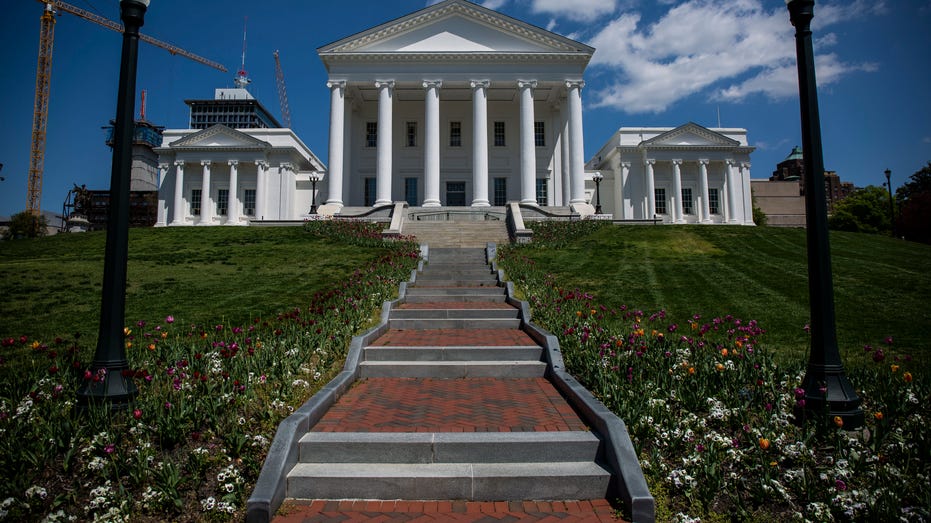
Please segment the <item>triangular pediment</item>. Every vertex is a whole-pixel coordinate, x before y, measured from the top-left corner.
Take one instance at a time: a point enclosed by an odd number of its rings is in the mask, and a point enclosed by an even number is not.
[[[720,133],[716,132],[697,124],[691,122],[661,134],[642,143],[643,146],[692,147],[737,147],[741,143]]]
[[[211,148],[262,149],[271,148],[270,144],[222,124],[218,124],[187,136],[170,144],[169,148],[202,148],[206,149]]]
[[[419,54],[442,53],[579,53],[593,54],[594,49],[580,43],[464,0],[447,0],[406,16],[322,47],[318,51],[322,56],[349,53],[356,54],[376,53]]]

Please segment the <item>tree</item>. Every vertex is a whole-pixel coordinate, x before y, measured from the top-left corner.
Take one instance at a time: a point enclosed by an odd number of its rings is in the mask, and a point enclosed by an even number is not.
[[[9,228],[4,234],[4,239],[33,238],[46,235],[48,226],[47,221],[44,215],[34,215],[27,211],[22,212],[11,216]]]
[[[865,188],[859,189],[842,200],[835,204],[833,212],[829,219],[829,228],[836,230],[869,233],[875,234],[880,233],[887,234],[891,232],[891,222],[889,212],[889,196],[887,190],[881,187],[871,185]]]
[[[907,182],[896,191],[896,198],[900,211],[900,215],[897,223],[899,232],[907,240],[925,243],[931,243],[931,160],[926,166],[912,174]]]

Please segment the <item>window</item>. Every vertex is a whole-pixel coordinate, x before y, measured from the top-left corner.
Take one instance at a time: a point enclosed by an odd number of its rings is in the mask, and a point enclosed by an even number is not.
[[[370,148],[377,147],[377,128],[378,130],[377,122],[370,122],[372,121],[366,123],[366,147]]]
[[[417,121],[407,121],[406,124],[406,143],[407,147],[417,147]]]
[[[216,204],[216,211],[218,216],[224,216],[228,214],[229,194],[229,189],[218,189],[218,196]]]
[[[666,192],[664,188],[654,188],[655,206],[655,214],[667,214],[666,199]]]
[[[405,187],[405,199],[409,206],[416,206],[418,201],[418,188],[417,186],[418,178],[409,177],[404,179]]]
[[[535,121],[534,124],[534,138],[536,147],[545,147],[546,143],[545,136],[545,122],[541,121]]]
[[[493,181],[493,205],[498,206],[504,206],[507,202],[507,179],[503,177],[496,177]]]
[[[447,206],[466,206],[465,197],[465,182],[446,182],[446,201]]]
[[[682,188],[681,193],[683,214],[689,215],[694,214],[693,205],[693,201],[692,192],[691,188]]]
[[[451,121],[450,124],[449,147],[462,147],[462,133],[461,122],[457,121]]]
[[[494,124],[494,143],[493,141],[495,147],[503,147],[506,145],[505,134],[505,122],[501,121],[495,121]]]
[[[376,178],[372,177],[365,177],[364,180],[364,206],[374,206],[376,190]]]
[[[191,212],[192,216],[199,216],[201,213],[201,189],[192,189],[190,204]]]
[[[710,214],[720,214],[720,208],[719,191],[715,188],[711,188],[708,193]]]
[[[255,216],[256,198],[256,189],[244,189],[244,214],[248,216]]]
[[[548,180],[544,178],[537,178],[536,181],[536,201],[539,206],[546,206],[548,202]]]

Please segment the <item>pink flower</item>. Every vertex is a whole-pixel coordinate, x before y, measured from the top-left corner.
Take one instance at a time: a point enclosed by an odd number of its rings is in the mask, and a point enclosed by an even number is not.
[[[114,452],[115,448],[116,447],[112,444],[108,444],[104,447],[104,451],[108,454],[112,454]]]
[[[142,411],[139,409],[134,409],[133,414],[134,419],[141,419],[142,415]]]
[[[174,322],[175,320],[173,316],[172,315],[168,315],[167,317],[166,315],[165,322],[169,324],[175,323]]]

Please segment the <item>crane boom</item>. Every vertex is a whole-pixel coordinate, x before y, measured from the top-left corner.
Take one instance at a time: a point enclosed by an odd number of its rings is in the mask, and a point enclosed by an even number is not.
[[[58,10],[70,13],[120,33],[125,30],[121,24],[59,0],[36,0],[46,6],[40,20],[40,36],[37,71],[30,164],[28,175],[26,211],[37,216],[40,211],[48,112],[50,95],[51,65],[54,39],[55,11]],[[202,57],[173,45],[140,33],[141,40],[166,50],[173,55],[179,55],[224,72],[228,71],[223,65]]]
[[[278,92],[282,115],[282,120],[287,128],[291,128],[291,122],[290,113],[283,72],[280,62],[279,53],[276,49],[274,53],[275,64],[276,68],[276,79]]]

